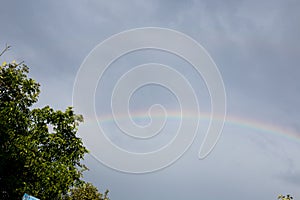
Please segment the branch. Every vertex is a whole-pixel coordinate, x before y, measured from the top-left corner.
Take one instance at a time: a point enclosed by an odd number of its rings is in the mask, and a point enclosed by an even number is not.
[[[12,47],[6,44],[5,49],[0,53],[0,57],[7,51]]]

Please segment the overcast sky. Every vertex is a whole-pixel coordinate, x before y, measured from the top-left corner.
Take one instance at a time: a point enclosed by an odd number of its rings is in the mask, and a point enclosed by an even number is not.
[[[221,138],[212,153],[204,160],[198,160],[198,151],[203,140],[202,125],[196,139],[189,150],[176,162],[167,168],[151,173],[138,175],[119,172],[107,167],[88,155],[84,161],[91,170],[85,174],[85,179],[93,183],[102,191],[109,188],[111,200],[135,199],[139,200],[162,199],[166,200],[177,199],[207,199],[211,200],[230,199],[276,199],[278,194],[290,194],[300,200],[300,110],[299,106],[300,96],[299,66],[300,62],[300,2],[296,0],[242,1],[219,1],[173,0],[160,1],[156,0],[112,1],[96,0],[78,1],[29,1],[2,0],[0,8],[0,47],[4,48],[6,43],[12,46],[12,50],[7,53],[0,59],[8,61],[14,60],[25,61],[30,68],[30,76],[42,84],[40,100],[36,106],[50,105],[57,109],[64,109],[72,104],[72,92],[76,74],[84,59],[95,46],[112,35],[129,29],[153,26],[172,29],[179,31],[193,38],[207,50],[218,67],[223,78],[227,96],[227,118]],[[110,109],[109,93],[113,85],[124,72],[141,63],[156,62],[171,65],[182,73],[195,89],[199,100],[200,110],[210,112],[209,96],[202,78],[194,75],[194,71],[176,56],[152,50],[146,50],[130,55],[126,55],[113,64],[103,80],[105,87],[99,85],[96,92],[96,110],[98,117],[102,119],[111,140],[126,149],[134,151],[152,150],[166,143],[179,120],[172,118],[164,130],[164,135],[146,143],[133,142],[119,131],[107,116]],[[150,86],[137,91],[133,96],[129,106],[133,113],[148,109],[153,103],[158,103],[175,112],[178,107],[176,99],[169,91],[157,86]],[[142,119],[136,117],[137,123],[147,123],[148,118]]]

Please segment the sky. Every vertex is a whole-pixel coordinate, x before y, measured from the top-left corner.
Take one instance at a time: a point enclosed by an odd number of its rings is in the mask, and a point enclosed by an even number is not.
[[[84,174],[86,180],[97,186],[100,191],[110,190],[110,196],[112,200],[134,199],[138,200],[163,199],[207,199],[211,200],[230,199],[276,199],[279,194],[291,194],[296,199],[300,199],[300,120],[300,83],[298,79],[300,72],[300,37],[300,2],[295,0],[251,1],[208,1],[203,0],[165,1],[151,0],[115,1],[93,0],[81,1],[77,0],[57,1],[28,1],[2,0],[0,8],[0,47],[4,48],[7,43],[13,48],[2,57],[0,61],[24,60],[30,68],[30,75],[41,84],[41,95],[37,107],[50,105],[56,109],[64,109],[73,104],[73,88],[76,82],[76,76],[84,60],[97,45],[113,35],[131,29],[147,27],[157,27],[175,30],[187,35],[203,46],[209,54],[218,68],[223,80],[226,93],[227,112],[225,124],[221,136],[212,152],[204,159],[198,160],[199,150],[209,123],[209,113],[211,112],[210,95],[204,80],[191,65],[172,53],[151,49],[146,49],[129,53],[115,60],[104,73],[95,90],[95,115],[84,115],[85,121],[78,133],[86,141],[88,134],[97,137],[98,131],[87,125],[100,123],[108,138],[116,145],[131,152],[147,152],[157,150],[173,139],[180,123],[180,102],[171,91],[159,85],[149,85],[140,88],[133,93],[128,104],[134,122],[142,127],[150,122],[147,111],[153,104],[161,104],[167,111],[167,121],[160,134],[147,140],[137,140],[122,133],[118,128],[112,117],[111,96],[114,86],[131,68],[144,63],[159,63],[173,67],[189,81],[195,92],[199,105],[201,119],[197,135],[190,147],[178,160],[165,168],[149,173],[134,174],[121,172],[108,167],[91,155],[87,155],[84,161],[90,170]],[[183,114],[184,119],[194,119],[198,113],[194,110]],[[161,112],[156,111],[153,119],[162,117]],[[145,79],[151,75],[144,74],[138,78]],[[117,113],[121,119],[127,113]],[[126,158],[120,158],[120,162],[128,162]],[[193,131],[187,128],[186,133]],[[100,142],[95,140],[95,146]]]

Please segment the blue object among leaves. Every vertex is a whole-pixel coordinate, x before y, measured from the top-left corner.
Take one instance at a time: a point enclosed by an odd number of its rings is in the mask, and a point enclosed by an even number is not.
[[[22,199],[23,200],[41,200],[37,198],[29,195],[25,193]]]

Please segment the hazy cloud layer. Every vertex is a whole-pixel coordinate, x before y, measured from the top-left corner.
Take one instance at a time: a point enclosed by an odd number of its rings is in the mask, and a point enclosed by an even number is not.
[[[275,199],[279,193],[289,193],[294,195],[295,199],[299,198],[300,168],[299,150],[300,138],[299,110],[300,94],[299,69],[300,47],[300,3],[296,1],[212,1],[161,1],[155,0],[145,1],[71,1],[56,2],[3,0],[0,7],[0,21],[1,27],[0,44],[3,48],[6,42],[14,47],[0,60],[25,60],[30,67],[31,75],[42,84],[42,94],[38,106],[49,104],[60,110],[72,104],[72,89],[76,74],[83,60],[96,45],[113,34],[132,28],[151,26],[156,26],[174,29],[187,34],[204,46],[217,64],[224,79],[228,101],[228,115],[262,124],[279,127],[283,130],[299,132],[298,137],[290,140],[278,134],[243,125],[227,123],[220,141],[210,156],[204,160],[197,160],[198,150],[204,135],[199,135],[191,148],[180,160],[170,167],[155,173],[136,175],[120,173],[105,167],[88,155],[85,162],[90,169],[85,178],[98,186],[101,191],[108,187],[111,191],[111,200],[130,199],[210,199]],[[164,53],[160,56],[150,52],[145,52],[119,61],[115,66],[115,71],[108,72],[111,76],[120,74],[119,65],[129,66],[140,62],[154,60],[161,61],[165,58],[167,63],[176,65],[177,61]],[[111,138],[121,145],[141,149],[143,144],[130,143],[128,138],[118,137],[119,132],[107,121],[106,128],[111,131]],[[98,110],[109,110],[109,101],[104,94],[109,94],[109,88],[114,83],[112,78],[107,88],[99,87],[97,93]],[[199,90],[197,94],[200,98],[209,98],[201,81],[197,82],[192,70],[186,70],[186,75]],[[151,101],[143,102],[142,96],[135,94],[136,105],[131,108],[146,109]],[[171,97],[161,95],[160,91],[153,95],[163,102],[168,99],[171,108],[177,108]],[[203,106],[207,106],[208,99],[203,99]],[[205,111],[210,110],[204,107]]]

